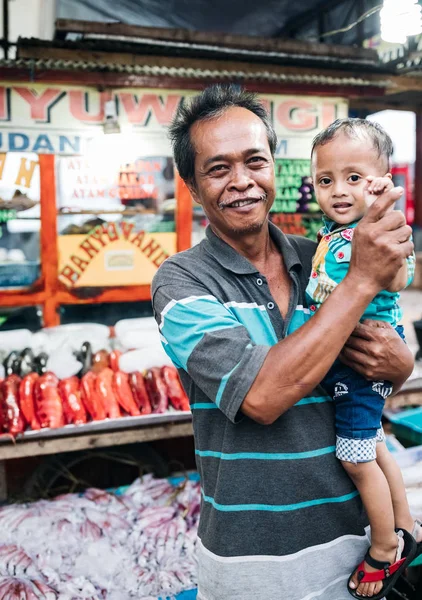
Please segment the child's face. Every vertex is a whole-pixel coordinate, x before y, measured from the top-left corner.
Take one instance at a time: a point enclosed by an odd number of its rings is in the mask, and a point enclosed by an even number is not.
[[[312,159],[312,175],[316,198],[321,209],[326,216],[340,225],[349,224],[362,218],[368,208],[364,198],[364,189],[367,184],[366,176],[382,177],[388,172],[388,162],[385,156],[379,156],[370,139],[363,134],[358,138],[351,138],[340,132],[329,142],[315,149]]]

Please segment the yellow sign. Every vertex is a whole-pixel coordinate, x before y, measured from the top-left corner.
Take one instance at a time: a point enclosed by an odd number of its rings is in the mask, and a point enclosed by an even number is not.
[[[116,223],[106,223],[97,227],[87,235],[61,235],[58,240],[59,252],[59,278],[68,287],[96,286],[100,287],[150,284],[158,268],[167,257],[176,252],[176,233],[151,233],[144,231],[135,231],[134,223],[122,220]]]

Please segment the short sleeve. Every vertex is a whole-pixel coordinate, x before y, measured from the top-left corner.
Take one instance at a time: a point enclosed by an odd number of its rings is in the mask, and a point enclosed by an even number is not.
[[[214,296],[190,273],[182,269],[175,263],[166,262],[160,269],[154,280],[152,293],[154,314],[160,331],[161,340],[165,351],[177,368],[185,370],[194,384],[233,422],[237,422],[239,410],[263,363],[271,346],[258,345],[253,342],[247,330],[236,318],[232,311]]]

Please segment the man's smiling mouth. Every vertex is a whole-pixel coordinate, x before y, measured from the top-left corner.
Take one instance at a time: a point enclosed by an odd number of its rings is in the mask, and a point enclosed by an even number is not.
[[[246,206],[252,205],[265,200],[267,196],[263,194],[259,197],[245,197],[227,201],[221,201],[218,205],[219,210],[223,210],[227,208],[240,208]]]

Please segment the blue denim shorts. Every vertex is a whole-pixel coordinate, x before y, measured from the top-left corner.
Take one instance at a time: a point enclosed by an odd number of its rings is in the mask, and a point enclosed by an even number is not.
[[[376,456],[376,442],[382,440],[381,418],[385,400],[392,392],[393,387],[390,381],[369,381],[337,359],[321,383],[322,386],[333,399],[335,403],[335,419],[337,439],[336,446],[336,454],[339,459],[354,463],[375,460]],[[404,340],[403,328],[399,326],[395,329]]]

